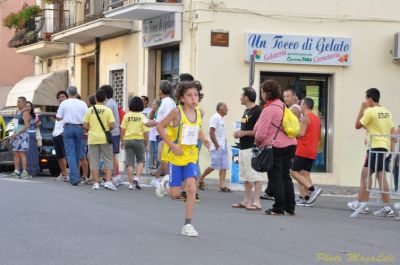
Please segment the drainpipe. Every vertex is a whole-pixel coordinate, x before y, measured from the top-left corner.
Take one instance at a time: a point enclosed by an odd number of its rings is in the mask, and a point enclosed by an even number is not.
[[[99,85],[99,80],[100,72],[99,74],[100,66],[100,40],[101,39],[97,38],[95,40],[95,87],[96,91],[98,90],[100,86]]]

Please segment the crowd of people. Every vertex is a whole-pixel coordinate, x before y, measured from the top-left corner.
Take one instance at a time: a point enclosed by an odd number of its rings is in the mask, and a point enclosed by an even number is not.
[[[54,145],[61,172],[57,180],[66,181],[75,186],[81,183],[91,184],[93,190],[99,190],[102,183],[105,189],[114,190],[124,182],[120,175],[118,155],[121,149],[125,150],[125,168],[128,178],[128,189],[141,189],[139,180],[144,170],[155,176],[151,183],[156,189],[156,194],[161,197],[168,194],[172,199],[182,199],[186,201],[185,218],[182,234],[188,236],[199,236],[191,223],[195,202],[200,200],[196,189],[206,190],[205,177],[215,170],[219,171],[219,192],[232,192],[225,182],[229,162],[227,136],[224,119],[228,112],[228,105],[222,101],[216,105],[216,113],[211,116],[209,123],[209,141],[202,129],[204,113],[201,109],[199,103],[203,97],[201,84],[189,74],[181,74],[175,89],[171,82],[164,80],[160,83],[160,100],[154,100],[150,108],[147,96],[129,98],[129,112],[122,113],[113,97],[113,88],[108,85],[103,86],[85,102],[79,98],[77,88],[72,86],[56,94],[59,103],[53,135]],[[321,127],[320,120],[314,112],[314,101],[310,98],[299,99],[293,89],[287,89],[282,93],[280,85],[275,81],[266,79],[261,85],[262,104],[256,105],[257,93],[253,88],[244,87],[239,101],[245,108],[240,124],[233,137],[239,140],[239,159],[240,177],[244,182],[244,198],[239,202],[232,204],[232,208],[240,208],[251,211],[262,211],[261,198],[274,199],[272,208],[265,210],[265,214],[278,216],[286,214],[295,215],[295,205],[311,207],[323,190],[313,185],[310,174],[313,163],[317,156]],[[38,155],[36,145],[36,128],[41,124],[34,114],[34,106],[21,96],[18,100],[18,112],[15,118],[14,132],[11,136],[15,163],[15,170],[10,177],[30,178],[38,173]],[[396,133],[390,112],[379,104],[380,92],[376,89],[368,89],[356,122],[356,129],[365,128],[369,134],[387,135]],[[273,165],[267,172],[258,172],[250,165],[255,146],[271,146],[273,150]],[[368,172],[368,155],[362,170],[359,199],[347,205],[354,211],[364,202],[368,201],[368,193],[365,185]],[[298,118],[300,129],[296,137],[289,136],[282,126],[286,109],[290,111]],[[387,138],[372,138],[372,150],[390,151],[396,143]],[[382,171],[383,157],[372,155],[373,168],[377,168],[377,175],[383,185],[382,190],[389,190],[387,181]],[[199,167],[199,152],[202,145],[210,151],[211,163],[202,173]],[[373,214],[381,216],[394,215],[390,207],[385,207]],[[300,194],[296,199],[292,178],[298,182]],[[382,194],[383,202],[388,203],[390,199],[388,194]],[[268,181],[268,187],[262,195],[262,185]],[[67,163],[70,170],[67,175]]]

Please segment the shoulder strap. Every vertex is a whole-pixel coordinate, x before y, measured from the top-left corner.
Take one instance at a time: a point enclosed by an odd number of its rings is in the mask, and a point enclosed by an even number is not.
[[[283,108],[282,116],[280,124],[278,128],[277,127],[277,131],[273,139],[273,142],[276,138],[278,133],[281,129],[282,123],[283,123],[285,108],[285,106],[281,107]]]
[[[100,118],[97,110],[95,106],[93,104],[93,108],[99,122],[104,132],[106,132],[105,128]]]

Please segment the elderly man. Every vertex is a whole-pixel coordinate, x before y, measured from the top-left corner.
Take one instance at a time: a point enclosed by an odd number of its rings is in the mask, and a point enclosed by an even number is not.
[[[62,120],[64,124],[64,135],[63,137],[66,155],[70,171],[70,185],[76,186],[80,183],[79,164],[80,159],[85,155],[81,153],[82,151],[83,121],[83,117],[85,116],[87,109],[87,105],[82,101],[77,98],[78,92],[76,86],[71,86],[67,88],[68,99],[64,100],[60,105],[56,117],[57,120]]]

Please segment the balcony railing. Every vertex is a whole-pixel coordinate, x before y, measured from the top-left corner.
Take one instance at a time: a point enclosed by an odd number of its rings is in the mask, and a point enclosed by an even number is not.
[[[127,6],[132,4],[143,3],[182,3],[182,0],[107,0],[108,2],[107,7],[106,5],[106,10],[110,10],[123,6]]]

